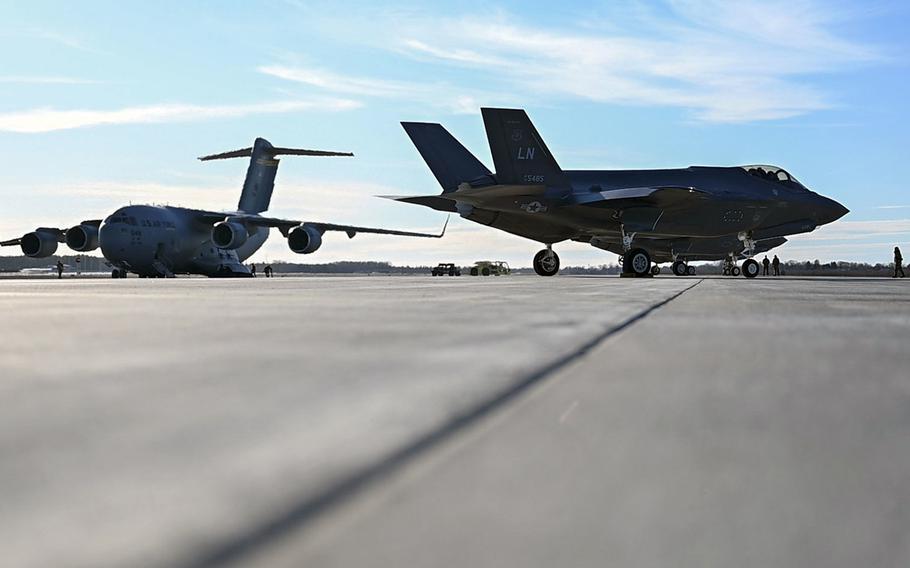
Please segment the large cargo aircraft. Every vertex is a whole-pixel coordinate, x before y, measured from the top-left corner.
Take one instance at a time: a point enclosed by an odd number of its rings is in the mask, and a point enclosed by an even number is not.
[[[0,246],[20,246],[24,255],[35,258],[47,257],[55,253],[60,242],[75,251],[86,252],[99,248],[113,268],[112,277],[121,278],[132,272],[142,277],[171,277],[177,274],[198,274],[208,276],[250,276],[250,271],[243,263],[265,243],[271,228],[277,228],[286,239],[291,250],[300,254],[310,254],[320,248],[325,231],[340,231],[353,238],[358,232],[416,237],[439,238],[445,233],[433,234],[273,218],[260,216],[269,207],[280,155],[315,156],[353,156],[348,153],[273,147],[266,139],[257,138],[253,147],[199,158],[204,161],[230,158],[249,157],[250,161],[237,210],[228,212],[210,211],[155,205],[132,205],[120,208],[103,220],[87,220],[68,229],[42,227],[19,238],[0,242]]]
[[[523,109],[481,109],[495,170],[494,174],[439,124],[406,122],[401,123],[443,189],[442,194],[427,196],[393,196],[389,198],[458,214],[470,220],[542,243],[547,246],[534,257],[533,266],[538,275],[553,276],[559,271],[559,259],[551,245],[568,240],[583,242],[621,255],[624,274],[641,276],[660,271],[657,264],[671,262],[675,275],[694,274],[690,261],[727,259],[730,273],[739,274],[735,261],[745,258],[741,271],[749,279],[759,274],[759,265],[752,257],[784,243],[789,235],[808,232],[842,217],[849,211],[837,202],[809,190],[782,168],[771,166],[716,167],[694,166],[682,169],[598,171],[562,171]]]

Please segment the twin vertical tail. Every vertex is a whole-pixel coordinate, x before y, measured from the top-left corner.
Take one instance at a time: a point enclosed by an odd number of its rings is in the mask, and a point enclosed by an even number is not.
[[[200,157],[199,160],[204,161],[244,157],[251,157],[237,211],[254,214],[260,213],[268,210],[274,186],[274,182],[279,161],[275,156],[284,155],[325,156],[353,156],[352,153],[335,152],[289,148],[280,148],[272,146],[268,141],[262,138],[257,138],[252,147],[228,152]]]
[[[443,194],[455,192],[462,183],[489,185],[493,183],[491,172],[440,124],[430,123],[402,122],[403,127],[417,149],[443,189]]]
[[[403,122],[402,125],[443,189],[443,195],[456,191],[464,182],[473,187],[488,185],[543,185],[549,187],[569,187],[569,181],[553,157],[524,110],[483,108],[481,110],[496,172],[492,173],[440,124]]]
[[[496,171],[497,183],[507,185],[544,185],[550,187],[569,187],[569,181],[552,155],[524,110],[514,109],[482,108],[481,111]]]

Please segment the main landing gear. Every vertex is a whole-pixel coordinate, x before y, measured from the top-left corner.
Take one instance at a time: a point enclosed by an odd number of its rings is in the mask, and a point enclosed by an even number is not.
[[[689,266],[685,261],[681,260],[677,260],[672,263],[671,269],[675,276],[695,275],[696,271],[695,266]]]
[[[757,277],[760,272],[760,266],[758,262],[750,258],[745,261],[741,268],[736,265],[732,257],[728,257],[724,262],[722,274],[725,276],[738,276],[741,274],[747,278],[750,279]]]
[[[535,256],[533,260],[533,266],[536,273],[541,276],[554,276],[559,272],[560,262],[558,255],[552,249],[549,244],[546,249],[539,251]]]
[[[652,269],[651,259],[649,254],[645,249],[639,248],[635,248],[626,252],[622,257],[622,276],[630,277],[648,277],[656,273],[652,270],[655,268],[659,271],[659,267],[653,267]]]
[[[115,279],[122,278],[127,278],[128,273],[127,270],[119,268],[114,268],[111,273],[111,277]]]

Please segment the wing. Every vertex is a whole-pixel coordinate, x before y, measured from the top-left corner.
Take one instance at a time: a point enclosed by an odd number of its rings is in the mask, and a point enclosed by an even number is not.
[[[429,238],[440,238],[444,236],[448,221],[447,219],[441,232],[436,234],[379,228],[363,227],[359,226],[285,219],[265,217],[242,213],[221,213],[203,212],[201,216],[204,221],[214,223],[229,219],[242,222],[253,226],[278,228],[285,237],[289,231],[295,227],[302,225],[312,226],[322,232],[333,231],[346,233],[350,239],[359,233],[364,233]]]
[[[649,205],[659,207],[665,207],[689,201],[705,199],[709,197],[708,193],[695,187],[675,186],[655,186],[651,187],[634,187],[610,189],[592,192],[586,195],[575,195],[573,201],[578,204],[610,208],[623,208],[629,206]]]

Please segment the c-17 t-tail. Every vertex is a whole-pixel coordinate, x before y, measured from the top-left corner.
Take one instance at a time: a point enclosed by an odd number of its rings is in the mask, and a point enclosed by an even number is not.
[[[456,212],[464,218],[545,244],[532,261],[536,273],[547,277],[558,273],[559,261],[552,245],[571,239],[622,255],[623,274],[642,276],[659,272],[658,263],[671,262],[675,275],[694,274],[690,261],[727,259],[729,267],[744,257],[742,273],[749,278],[758,275],[759,267],[753,256],[784,243],[788,235],[809,232],[848,213],[842,205],[807,189],[784,169],[774,166],[747,166],[725,167],[695,166],[679,169],[629,170],[562,170],[524,110],[483,108],[482,114],[495,169],[493,173],[439,124],[403,122],[403,127],[443,189],[440,195],[391,197],[397,200],[421,205],[445,212]]]

